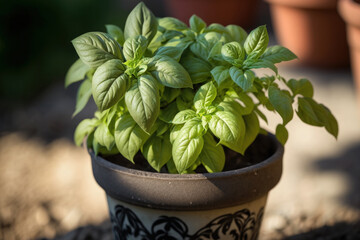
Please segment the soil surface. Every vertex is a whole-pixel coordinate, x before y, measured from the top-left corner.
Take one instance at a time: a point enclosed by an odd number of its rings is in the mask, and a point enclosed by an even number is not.
[[[75,86],[64,91],[62,84],[58,84],[49,89],[35,101],[26,106],[0,114],[0,240],[50,239],[65,240],[106,240],[112,238],[104,192],[97,185],[92,176],[89,155],[82,149],[73,145],[72,134],[77,123],[83,118],[91,115],[94,105],[88,106],[83,113],[73,119],[71,117],[75,100]],[[349,70],[316,71],[308,69],[297,69],[284,66],[279,71],[286,77],[290,76],[298,78],[305,77],[312,79],[315,86],[315,98],[329,107],[339,121],[340,133],[337,141],[327,134],[324,129],[304,125],[294,116],[294,121],[289,126],[290,137],[285,149],[284,164],[284,172],[280,183],[271,191],[259,239],[360,239],[360,105],[357,101],[351,76]],[[269,115],[269,130],[281,120],[278,116]]]

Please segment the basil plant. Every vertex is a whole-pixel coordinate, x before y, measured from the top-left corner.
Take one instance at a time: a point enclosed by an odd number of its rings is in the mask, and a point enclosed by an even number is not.
[[[98,108],[93,119],[84,119],[78,126],[75,132],[75,143],[80,146],[86,136],[88,145],[96,154],[109,155],[120,154],[130,161],[134,162],[134,156],[140,151],[151,166],[158,171],[165,166],[170,173],[193,173],[201,164],[209,172],[221,172],[225,163],[224,146],[242,155],[259,133],[266,132],[260,127],[259,120],[268,121],[262,110],[274,111],[281,116],[282,122],[278,124],[275,131],[277,139],[283,144],[287,141],[288,133],[286,126],[293,118],[295,109],[297,116],[305,123],[316,126],[322,126],[336,138],[338,133],[337,121],[325,106],[314,101],[312,84],[306,79],[285,79],[278,74],[277,63],[297,58],[290,50],[281,46],[268,46],[269,39],[266,26],[261,26],[248,33],[239,26],[233,25],[224,26],[215,23],[208,26],[203,20],[193,14],[189,21],[189,26],[175,18],[168,17],[157,19],[144,3],[140,3],[132,10],[126,21],[124,30],[114,25],[106,25],[107,32],[88,32],[76,38],[71,42],[80,58],[70,67],[66,77],[66,86],[82,80],[78,91],[75,115],[82,110],[92,96]],[[257,76],[253,69],[268,68],[273,75]]]

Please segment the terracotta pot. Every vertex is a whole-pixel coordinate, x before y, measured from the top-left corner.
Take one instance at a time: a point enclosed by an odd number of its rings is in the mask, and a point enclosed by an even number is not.
[[[292,63],[324,68],[341,67],[347,66],[349,63],[348,48],[346,40],[346,33],[345,24],[337,12],[337,0],[266,0],[270,5],[271,14],[274,30],[277,38],[280,44],[290,49],[299,57],[299,61],[293,61]]]
[[[360,100],[360,1],[356,2],[352,0],[340,0],[338,6],[339,12],[347,25],[347,38],[350,48],[351,62],[354,80],[357,88],[357,92],[359,96],[359,102]]]
[[[256,18],[258,8],[259,4],[259,0],[188,0],[166,0],[164,3],[167,10],[168,15],[177,18],[186,23],[188,23],[190,17],[194,14],[200,17],[208,24],[215,23],[219,23],[223,25],[236,24],[241,26],[246,29],[252,27]]]
[[[91,150],[89,152],[91,156],[94,176],[99,185],[104,189],[107,195],[112,224],[116,240],[123,239],[136,239],[141,236],[145,239],[210,239],[218,234],[220,239],[233,239],[233,234],[238,234],[239,239],[257,239],[268,193],[279,181],[282,171],[282,158],[284,150],[282,146],[273,135],[261,136],[256,141],[258,145],[259,152],[263,152],[266,157],[258,163],[244,168],[217,173],[189,174],[181,175],[149,172],[127,168],[93,154]]]

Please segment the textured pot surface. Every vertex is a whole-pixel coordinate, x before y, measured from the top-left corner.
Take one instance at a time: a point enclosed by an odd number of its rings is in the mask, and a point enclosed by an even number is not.
[[[326,1],[328,0],[314,1],[310,0],[306,1],[301,1],[267,0],[270,4],[271,14],[275,32],[278,40],[280,44],[288,48],[292,51],[299,57],[299,61],[294,61],[293,63],[325,68],[330,67],[343,67],[349,65],[349,60],[348,47],[346,39],[346,26],[336,10],[336,1]]]
[[[347,25],[347,39],[350,47],[352,71],[357,89],[358,97],[360,102],[360,3],[357,3],[352,0],[340,0],[338,5],[338,9],[340,14],[346,23]]]
[[[141,207],[116,200],[108,196],[108,201],[110,214],[115,240],[132,239],[150,240],[163,239],[195,240],[196,239],[219,239],[223,240],[244,239],[253,240],[257,239],[264,211],[264,207],[266,202],[266,195],[249,203],[227,208],[204,211],[168,211]]]
[[[131,169],[120,166],[95,155],[90,151],[92,161],[94,177],[98,183],[106,192],[110,196],[124,202],[147,207],[171,210],[200,210],[222,208],[239,205],[252,200],[257,199],[263,196],[278,183],[282,172],[282,165],[283,147],[276,139],[273,135],[263,136],[265,143],[269,144],[271,150],[270,157],[259,163],[248,167],[218,173],[190,174],[179,175],[149,172]]]
[[[224,25],[235,24],[239,25],[245,28],[251,27],[255,19],[259,0],[195,0],[166,0],[164,3],[169,15],[177,18],[186,23],[188,23],[190,17],[195,14],[202,18],[207,24],[215,23],[219,23]]]

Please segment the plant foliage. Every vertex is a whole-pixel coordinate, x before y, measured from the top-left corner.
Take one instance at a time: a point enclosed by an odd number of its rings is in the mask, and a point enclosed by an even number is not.
[[[75,113],[80,112],[92,95],[98,108],[93,119],[84,119],[75,130],[75,141],[79,146],[86,135],[89,144],[97,154],[120,154],[132,162],[139,150],[157,172],[166,165],[170,173],[192,173],[199,165],[203,165],[208,172],[217,172],[223,169],[225,161],[224,146],[242,154],[261,131],[259,119],[267,121],[263,109],[276,112],[281,116],[282,122],[276,126],[276,137],[284,145],[289,137],[286,125],[294,118],[294,111],[303,122],[311,125],[323,127],[336,138],[338,133],[338,126],[335,118],[325,106],[313,100],[313,87],[308,79],[294,79],[286,80],[278,74],[277,63],[298,58],[289,50],[281,46],[268,46],[269,39],[266,26],[261,26],[248,33],[240,27],[235,25],[223,26],[219,24],[206,25],[204,21],[195,15],[190,18],[188,26],[177,19],[169,17],[157,19],[143,3],[139,3],[128,16],[124,30],[114,25],[106,25],[107,33],[95,32],[85,33],[72,41],[79,58],[69,70],[66,79],[66,86],[79,81],[83,81],[79,89]],[[265,68],[272,70],[273,75],[260,77],[255,74],[254,69]]]

